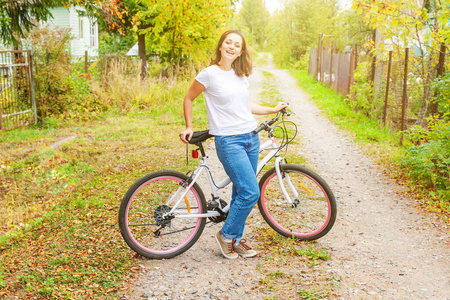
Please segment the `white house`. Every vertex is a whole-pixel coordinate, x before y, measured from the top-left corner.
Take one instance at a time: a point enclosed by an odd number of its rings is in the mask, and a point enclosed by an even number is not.
[[[81,7],[71,7],[68,9],[63,7],[59,7],[50,10],[54,18],[49,19],[47,23],[51,26],[58,26],[62,28],[70,28],[71,33],[74,38],[71,42],[70,53],[74,59],[83,58],[85,55],[85,51],[87,51],[90,60],[95,59],[98,55],[99,44],[98,35],[98,25],[96,21],[86,16],[80,16],[77,12],[77,10],[82,11],[85,9]],[[0,40],[0,50],[7,50],[11,48],[2,44]]]
[[[51,9],[51,11],[53,18],[48,21],[49,24],[65,28],[70,28],[74,38],[71,42],[70,53],[74,59],[84,57],[85,55],[85,51],[88,51],[88,55],[91,59],[98,56],[99,41],[98,40],[98,25],[96,21],[86,16],[80,16],[77,12],[77,10],[85,10],[80,7],[71,7],[68,9],[63,7],[57,8]]]

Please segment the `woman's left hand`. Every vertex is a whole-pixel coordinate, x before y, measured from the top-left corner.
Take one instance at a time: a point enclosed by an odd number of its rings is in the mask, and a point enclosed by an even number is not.
[[[278,112],[283,109],[288,107],[288,103],[284,102],[279,102],[274,109],[275,109],[276,112]]]

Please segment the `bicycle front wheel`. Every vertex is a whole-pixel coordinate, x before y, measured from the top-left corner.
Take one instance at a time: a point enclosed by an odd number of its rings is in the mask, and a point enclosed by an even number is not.
[[[206,212],[206,202],[203,192],[196,183],[188,190],[190,180],[188,176],[182,173],[174,171],[158,171],[146,175],[133,184],[123,198],[119,212],[119,225],[122,236],[130,248],[144,257],[155,259],[171,258],[188,250],[199,238],[205,226],[206,218],[190,217],[189,214],[200,214]],[[171,211],[175,205],[175,210]],[[182,197],[185,191],[186,195]]]
[[[258,202],[258,206],[261,213],[266,222],[276,231],[284,236],[304,240],[314,240],[323,236],[329,232],[333,226],[336,218],[337,211],[335,198],[331,190],[324,180],[318,175],[312,171],[304,167],[292,164],[284,164],[280,166],[282,181],[286,191],[291,199],[292,203],[289,203],[283,193],[275,168],[273,168],[264,174],[259,183],[261,194]]]

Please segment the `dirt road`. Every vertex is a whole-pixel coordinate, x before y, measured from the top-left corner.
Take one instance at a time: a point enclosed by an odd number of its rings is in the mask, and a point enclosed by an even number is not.
[[[450,230],[433,216],[416,210],[414,201],[398,194],[403,188],[384,176],[382,171],[351,138],[329,122],[314,105],[308,102],[308,96],[298,88],[294,79],[284,70],[278,70],[270,63],[256,69],[250,78],[252,99],[257,99],[262,87],[262,70],[275,74],[279,92],[284,100],[290,102],[290,107],[296,114],[292,118],[299,126],[302,143],[300,153],[309,160],[309,165],[327,181],[336,195],[338,203],[338,218],[334,227],[329,234],[319,240],[317,245],[328,248],[331,258],[322,268],[322,272],[328,272],[339,278],[339,286],[330,298],[339,299],[450,299]],[[216,226],[206,228],[198,243],[184,254],[173,259],[161,261],[142,260],[140,265],[142,269],[133,288],[124,298],[129,299],[281,299],[274,290],[263,294],[255,288],[261,273],[257,267],[259,258],[231,260],[223,259],[212,236],[220,227]],[[259,212],[254,208],[252,220],[259,220],[256,216]],[[246,234],[251,241],[251,223]],[[214,158],[214,149],[209,149],[209,155]],[[221,172],[219,168],[213,171],[220,177]]]

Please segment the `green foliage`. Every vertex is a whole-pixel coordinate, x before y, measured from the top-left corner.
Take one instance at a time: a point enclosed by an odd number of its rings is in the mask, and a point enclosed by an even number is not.
[[[354,0],[354,7],[357,13],[362,15],[367,24],[381,33],[384,41],[376,45],[375,54],[386,59],[387,51],[394,51],[394,60],[399,59],[405,48],[410,48],[409,71],[413,74],[408,76],[409,81],[421,84],[409,84],[408,89],[408,95],[412,96],[412,107],[417,110],[413,113],[418,116],[417,124],[422,124],[433,92],[430,90],[438,69],[441,44],[446,43],[446,38],[450,36],[450,28],[449,24],[450,12],[448,1],[430,2],[424,7],[423,3],[411,0],[400,1],[362,0]]]
[[[122,114],[108,114],[87,124],[80,123],[60,128],[23,128],[1,133],[0,155],[3,159],[0,165],[0,206],[6,209],[0,211],[3,222],[0,223],[0,295],[7,298],[16,297],[22,299],[41,298],[84,299],[119,299],[124,287],[123,282],[135,274],[138,260],[122,240],[117,227],[117,214],[121,199],[130,185],[143,174],[164,167],[187,171],[184,153],[177,135],[182,126],[178,127],[173,124],[162,125],[169,117],[143,111],[126,116]],[[78,136],[54,149],[48,147],[60,137]],[[165,106],[176,106],[181,112],[182,102],[170,103],[166,101]],[[196,111],[201,119],[206,120],[206,110]]]
[[[300,256],[306,256],[312,259],[313,260],[319,260],[317,259],[323,260],[327,260],[331,259],[329,255],[326,253],[326,249],[319,250],[314,248],[310,246],[306,248],[300,248],[300,249],[293,247],[291,247],[291,252],[293,252]]]
[[[373,30],[367,23],[363,16],[360,14],[355,13],[355,11],[350,9],[342,11],[335,17],[334,22],[336,23],[336,27],[333,31],[333,33],[325,32],[325,34],[334,36],[327,38],[330,40],[332,40],[336,47],[336,48],[341,50],[350,45],[363,45],[367,43],[367,41],[371,40],[373,36]]]
[[[389,160],[397,156],[396,151],[392,146],[398,143],[398,137],[386,128],[381,128],[377,120],[372,120],[364,113],[355,111],[348,101],[334,90],[329,89],[322,83],[316,81],[304,71],[291,71],[291,73],[298,81],[300,87],[308,93],[312,95],[311,99],[324,111],[330,116],[332,120],[343,128],[355,133],[355,138],[359,141],[373,144],[374,148],[372,151],[381,152],[377,154],[384,156]],[[386,153],[383,153],[383,148],[389,149]]]
[[[20,1],[0,0],[0,41],[17,46],[21,43],[20,39],[25,37],[27,31],[31,30],[40,22],[44,22],[52,17],[50,9],[55,7],[62,6],[68,7],[70,5],[83,5],[89,7],[100,0],[46,0],[24,1]]]
[[[432,102],[438,102],[440,111],[438,112],[447,118],[450,118],[450,72],[447,72],[444,76],[438,78],[432,83],[432,87],[435,92]]]
[[[429,130],[425,130],[419,127],[414,127],[407,132],[406,136],[414,145],[410,146],[403,157],[400,160],[408,176],[415,181],[417,185],[429,189],[433,198],[445,200],[446,204],[442,209],[446,212],[450,212],[450,123],[449,119],[443,119],[429,118]]]
[[[409,45],[414,39],[420,47],[426,47],[424,52],[431,51],[439,48],[433,48],[433,44],[439,44],[450,36],[450,29],[447,22],[450,18],[450,8],[447,0],[443,1],[437,1],[425,8],[422,2],[410,0],[401,1],[391,0],[355,0],[353,3],[357,13],[364,15],[366,21],[372,26],[383,30],[386,39],[390,39],[394,37],[404,45]],[[419,36],[416,31],[420,31],[426,29],[422,34],[421,41],[418,40]]]
[[[39,26],[32,30],[27,38],[26,42],[31,48],[34,54],[34,59],[36,90],[36,99],[38,104],[39,116],[43,119],[52,114],[57,114],[64,111],[64,100],[65,94],[69,91],[65,83],[71,72],[70,57],[67,52],[69,48],[72,37],[69,29],[58,28],[52,29],[47,25],[43,27]]]
[[[110,54],[114,54],[125,55],[136,42],[136,37],[131,34],[123,36],[121,35],[113,35],[108,32],[104,31],[99,33],[99,56],[102,57]]]
[[[10,1],[2,0],[0,3],[0,41],[2,40],[8,44],[13,44],[17,46],[19,43],[19,38],[23,37],[26,30],[29,30],[35,26],[34,18],[37,21],[46,21],[50,16],[51,18],[50,8],[60,1],[47,0],[35,1]]]
[[[266,39],[266,28],[268,24],[270,16],[265,6],[265,2],[262,0],[244,0],[238,14],[237,18],[239,23],[243,25],[240,26],[245,33],[249,43],[255,46],[263,47]]]
[[[214,1],[192,0],[188,1],[182,0],[164,0],[160,1],[150,0],[143,1],[146,7],[138,12],[135,19],[135,29],[140,34],[145,34],[151,51],[158,53],[162,58],[171,63],[178,63],[188,56],[194,61],[205,61],[205,52],[211,50],[217,41],[217,36],[220,30],[232,16],[232,7],[229,0],[218,0]],[[143,23],[152,25],[147,28],[140,28]]]
[[[387,129],[382,129],[377,120],[372,120],[362,112],[355,112],[346,100],[335,92],[326,88],[322,83],[317,82],[307,75],[305,71],[292,72],[298,80],[300,86],[307,92],[312,95],[312,100],[331,117],[333,121],[342,127],[354,133],[357,140],[371,144],[369,151],[386,164],[392,166],[393,173],[403,173],[417,193],[421,189],[427,191],[427,195],[433,199],[427,203],[430,208],[439,210],[444,216],[450,214],[450,180],[449,176],[450,168],[450,124],[448,114],[443,117],[429,118],[428,123],[428,129],[421,127],[413,127],[405,133],[405,143],[410,145],[406,151],[398,146],[398,135],[392,133]],[[447,85],[442,85],[443,90],[447,90]]]
[[[71,59],[68,52],[71,39],[70,29],[62,28],[52,28],[48,25],[44,26],[37,25],[29,34],[24,43],[32,49],[34,54],[34,64],[35,70],[34,75],[36,86],[36,100],[38,104],[38,114],[41,121],[50,116],[52,116],[62,119],[89,119],[102,109],[98,104],[96,97],[90,92],[90,79],[89,75],[81,73],[80,68],[72,66]]]
[[[100,37],[99,50],[100,56],[107,54],[118,55],[123,55],[137,42],[138,30],[147,28],[151,25],[146,22],[141,22],[138,27],[135,20],[136,16],[140,11],[145,9],[145,5],[139,0],[110,0],[106,1],[103,1],[92,10],[88,11],[87,14],[97,19],[99,26]],[[142,47],[145,45],[139,45]]]
[[[355,108],[367,113],[370,117],[378,117],[373,115],[369,113],[376,107],[380,107],[379,101],[377,101],[377,105],[373,105],[374,97],[374,90],[369,78],[370,74],[369,70],[370,70],[370,62],[365,62],[359,64],[354,74],[354,84],[351,88],[351,92],[350,95],[354,95],[354,102]]]
[[[327,298],[330,296],[330,293],[321,291],[317,291],[306,289],[302,289],[298,291],[300,299],[314,300],[318,300],[322,299]]]
[[[283,10],[278,12],[273,15],[268,26],[269,30],[267,35],[269,48],[274,52],[275,62],[279,65],[289,65],[295,63],[305,55],[312,45],[317,43],[319,33],[325,33],[328,35],[333,35],[337,27],[336,17],[338,13],[337,8],[337,1],[319,0],[315,1],[305,0],[292,0],[286,2]]]
[[[158,77],[150,77],[146,82],[141,82],[136,67],[137,63],[133,58],[114,56],[107,56],[98,63],[98,75],[101,79],[99,82],[93,83],[93,88],[98,95],[102,105],[113,111],[130,114],[135,113],[151,113],[154,119],[163,124],[184,124],[184,120],[182,108],[182,100],[193,79],[185,80],[181,78],[177,80],[160,81]],[[199,112],[205,111],[205,106],[201,96],[194,104],[194,124],[201,126],[205,126],[207,120]],[[162,70],[160,65],[151,63],[149,69],[151,73],[154,70]]]
[[[408,108],[407,115],[417,117],[416,124],[423,125],[429,103],[437,103],[439,109],[437,116],[428,116],[427,126],[422,127],[414,126],[405,132],[406,143],[408,147],[407,151],[399,160],[409,181],[414,183],[415,192],[427,191],[428,196],[434,199],[432,206],[436,206],[441,212],[448,213],[450,197],[449,193],[450,153],[449,135],[450,91],[448,87],[450,82],[450,75],[435,79],[439,63],[439,50],[441,45],[450,34],[448,23],[450,12],[447,1],[427,1],[425,6],[419,2],[410,0],[400,1],[358,0],[353,2],[357,13],[363,16],[367,23],[374,28],[381,31],[385,42],[377,45],[376,51],[384,60],[388,51],[393,50],[394,60],[399,59],[404,47],[410,47],[415,51],[410,51],[408,82]],[[353,90],[356,94],[358,107],[374,117],[379,116],[379,112],[372,115],[371,107],[376,107],[379,101],[375,92],[371,92],[364,79],[356,84]],[[389,98],[390,106],[400,106],[398,102],[401,96],[397,95],[397,99]],[[372,99],[373,103],[364,103],[364,99]],[[365,92],[369,92],[367,97],[358,97]],[[391,86],[390,94],[396,89]]]

